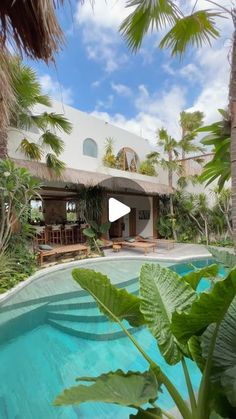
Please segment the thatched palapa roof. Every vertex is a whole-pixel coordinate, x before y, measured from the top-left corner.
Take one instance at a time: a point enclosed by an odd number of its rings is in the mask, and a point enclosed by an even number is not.
[[[24,167],[29,170],[31,174],[42,181],[46,186],[54,183],[64,185],[69,184],[73,185],[90,187],[99,185],[103,182],[102,186],[109,191],[117,192],[138,193],[144,193],[148,195],[166,195],[173,193],[173,190],[167,185],[161,184],[156,182],[156,179],[152,181],[136,180],[138,179],[132,180],[125,177],[122,178],[122,170],[120,178],[97,172],[91,172],[69,168],[65,169],[59,178],[46,164],[38,162],[18,159],[12,159],[18,167]]]

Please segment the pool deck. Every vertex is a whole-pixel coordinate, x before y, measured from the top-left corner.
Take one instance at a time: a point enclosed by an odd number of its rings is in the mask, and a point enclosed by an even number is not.
[[[190,258],[204,258],[211,257],[211,255],[207,249],[205,245],[192,244],[184,243],[176,243],[173,249],[168,250],[166,245],[161,244],[156,247],[154,253],[151,249],[147,256],[147,257],[156,258],[163,261],[172,261],[177,262],[184,261]],[[118,256],[127,257],[144,256],[143,250],[132,248],[133,249],[125,248],[118,251],[120,252],[115,252],[111,249],[105,249],[105,256],[120,257]]]

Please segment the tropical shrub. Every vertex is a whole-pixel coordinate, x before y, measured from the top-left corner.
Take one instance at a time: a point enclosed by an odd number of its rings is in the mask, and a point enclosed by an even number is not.
[[[0,160],[0,209],[1,213],[0,224],[0,253],[4,252],[7,248],[15,227],[18,228],[19,224],[24,216],[29,212],[29,202],[34,196],[39,196],[38,192],[40,185],[39,181],[33,178],[25,168],[17,168],[11,160]]]
[[[104,234],[108,233],[109,229],[110,229],[111,223],[109,222],[104,223],[100,225],[99,225],[94,221],[89,221],[90,226],[86,228],[83,230],[83,234],[88,238],[89,245],[92,250],[96,249],[97,250],[99,254],[103,254],[102,250],[101,249],[102,244],[101,237]]]
[[[109,137],[110,138],[106,138],[105,145],[105,152],[103,158],[103,165],[111,168],[115,168],[117,166],[117,162],[116,157],[114,153],[114,142],[113,138]]]
[[[163,386],[168,391],[180,413],[184,419],[204,419],[225,417],[234,418],[236,414],[235,379],[235,344],[236,334],[235,330],[236,302],[236,268],[230,271],[224,279],[218,280],[218,265],[207,266],[189,273],[183,277],[172,271],[157,264],[143,264],[140,276],[140,297],[130,294],[124,289],[119,289],[112,285],[108,277],[100,273],[85,269],[74,269],[72,274],[75,281],[93,296],[100,310],[110,321],[117,322],[123,331],[147,362],[150,367],[144,373],[135,371],[125,372],[121,370],[105,373],[98,377],[83,377],[77,381],[92,383],[89,385],[80,384],[64,391],[55,401],[54,405],[65,405],[78,404],[88,401],[100,401],[132,407],[137,410],[137,414],[129,417],[146,418],[173,418],[168,412],[164,412],[158,405],[158,396]],[[189,403],[184,400],[175,385],[164,372],[161,366],[146,353],[142,346],[127,329],[123,320],[127,321],[133,327],[146,326],[156,340],[161,354],[167,364],[174,365],[181,362],[189,396]],[[195,394],[186,362],[187,357],[196,363],[202,372],[202,376],[198,393]],[[202,277],[208,278],[212,283],[209,291],[198,294],[196,289]]]
[[[157,175],[156,171],[155,166],[150,160],[146,159],[147,160],[143,160],[140,164],[139,169],[138,168],[139,173],[150,176],[155,176]]]
[[[21,151],[28,159],[40,161],[44,157],[47,165],[59,176],[65,167],[65,163],[58,158],[63,151],[65,145],[57,132],[64,132],[69,135],[72,130],[72,125],[63,115],[52,112],[47,112],[35,113],[33,108],[37,105],[43,105],[50,108],[51,104],[49,96],[42,93],[42,89],[35,72],[28,66],[24,64],[18,57],[13,57],[10,64],[12,77],[12,84],[15,95],[15,103],[12,109],[10,124],[11,128],[22,134],[22,139],[20,145]],[[38,132],[38,137],[36,143],[32,138],[30,134],[32,130]],[[27,133],[21,133],[24,129]]]

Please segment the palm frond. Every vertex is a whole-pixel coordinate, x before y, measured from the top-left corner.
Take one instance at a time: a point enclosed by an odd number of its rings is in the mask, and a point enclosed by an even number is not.
[[[135,10],[124,20],[120,27],[120,31],[124,37],[127,42],[129,48],[135,51],[140,48],[143,38],[150,28],[152,30],[155,28],[159,30],[168,25],[173,25],[178,17],[180,16],[180,12],[178,8],[172,1],[166,0],[129,0],[126,7],[132,7],[136,6]]]
[[[32,160],[40,161],[43,155],[42,150],[39,145],[33,142],[31,142],[26,138],[24,138],[21,142],[20,147],[19,147],[21,152],[27,157]]]
[[[35,117],[35,121],[41,126],[41,129],[48,130],[46,129],[54,128],[58,129],[63,132],[70,134],[72,130],[72,125],[66,117],[65,117],[61,114],[53,113],[55,112],[49,113],[45,112]]]
[[[49,153],[46,156],[46,162],[47,166],[53,170],[56,174],[58,176],[60,176],[64,170],[66,165],[65,164],[63,161],[59,160],[55,154]]]
[[[216,28],[216,24],[214,18],[220,16],[219,13],[213,13],[208,10],[200,10],[188,16],[186,16],[180,19],[176,20],[175,24],[162,40],[160,43],[160,48],[170,48],[172,55],[182,55],[186,50],[188,46],[193,46],[200,47],[204,44],[211,44],[211,41],[219,36],[219,32]]]
[[[64,144],[63,140],[60,139],[60,137],[53,133],[48,130],[41,135],[42,145],[50,148],[56,155],[57,156],[63,152],[64,148]]]
[[[155,151],[148,153],[146,157],[148,161],[152,162],[153,163],[157,163],[160,157],[160,153],[158,152]]]

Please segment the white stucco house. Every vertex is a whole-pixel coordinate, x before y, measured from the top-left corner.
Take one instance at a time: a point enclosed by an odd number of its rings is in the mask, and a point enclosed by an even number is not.
[[[24,135],[31,141],[38,141],[41,132],[20,132],[13,129],[9,131],[8,153],[10,158],[14,159],[18,165],[25,166],[42,181],[41,195],[44,201],[43,208],[45,223],[62,222],[66,219],[66,208],[69,201],[76,201],[79,188],[83,186],[95,186],[105,181],[106,197],[106,203],[103,210],[103,221],[107,220],[107,201],[109,197],[114,197],[132,208],[131,213],[115,223],[110,232],[111,237],[141,234],[148,236],[157,236],[156,225],[158,217],[158,195],[167,195],[173,192],[168,185],[168,175],[164,170],[158,168],[158,176],[149,176],[138,173],[140,163],[153,148],[146,139],[69,106],[64,105],[54,100],[51,110],[40,105],[34,112],[50,111],[62,114],[73,124],[72,134],[58,133],[64,142],[65,147],[60,159],[66,163],[66,169],[58,179],[46,166],[43,162],[39,163],[30,161],[19,151],[19,145]],[[124,155],[124,165],[123,170],[106,167],[103,163],[105,144],[107,138],[112,138],[114,155]],[[145,223],[140,215],[145,210]],[[136,183],[131,184],[130,180]]]

